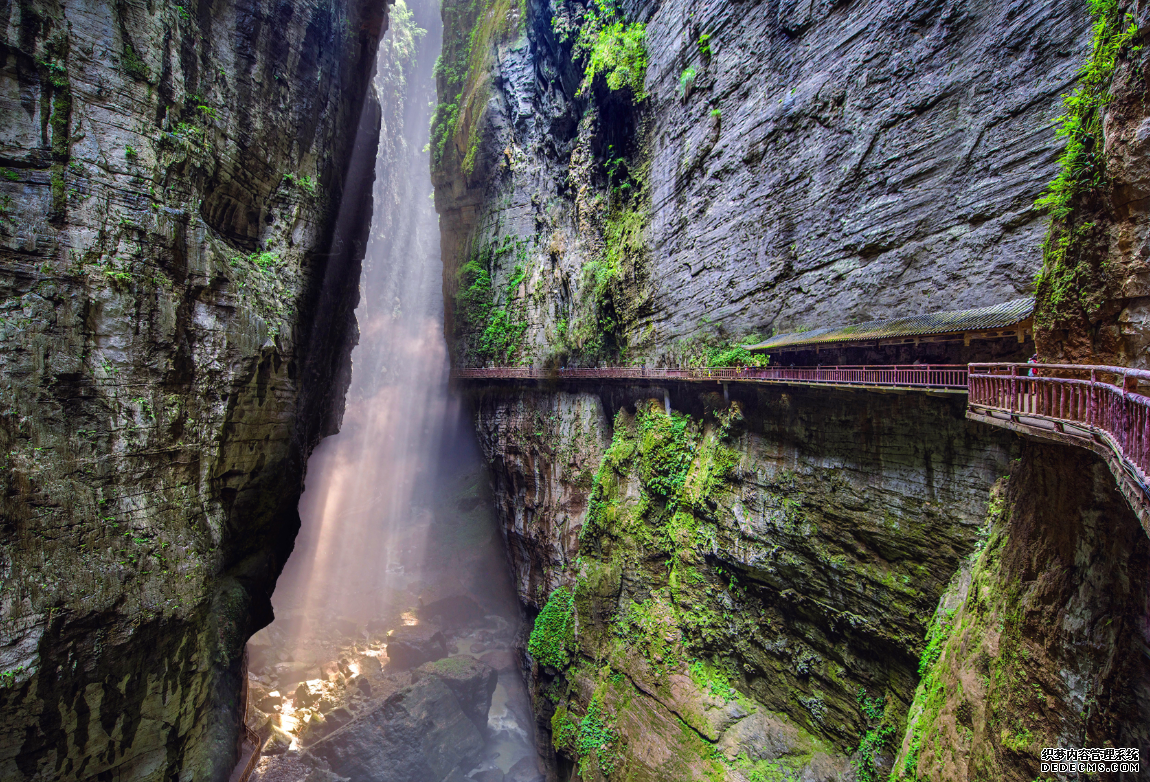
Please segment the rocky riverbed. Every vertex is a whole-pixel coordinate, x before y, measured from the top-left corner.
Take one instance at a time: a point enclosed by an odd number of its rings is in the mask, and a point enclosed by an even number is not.
[[[523,658],[515,643],[520,617],[508,577],[502,541],[494,521],[484,471],[474,469],[450,480],[439,501],[413,509],[409,538],[396,545],[425,552],[398,569],[396,585],[369,615],[359,609],[356,594],[336,595],[329,614],[315,619],[292,605],[294,594],[277,595],[277,620],[249,640],[247,722],[264,744],[255,779],[267,782],[349,779],[355,782],[424,782],[431,779],[532,782],[543,779],[534,754],[533,720],[522,673]]]

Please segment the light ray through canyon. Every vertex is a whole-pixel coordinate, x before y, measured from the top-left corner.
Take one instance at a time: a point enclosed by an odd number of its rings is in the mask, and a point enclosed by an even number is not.
[[[266,714],[262,736],[277,736],[271,725],[289,735],[290,751],[261,761],[260,780],[291,779],[293,759],[332,729],[332,713],[366,714],[387,695],[416,681],[393,654],[397,630],[416,634],[415,645],[441,631],[446,655],[482,657],[499,674],[482,753],[467,762],[505,771],[534,752],[526,690],[515,669],[511,647],[519,616],[473,432],[460,402],[449,393],[447,352],[443,332],[442,268],[426,146],[434,93],[433,63],[440,46],[438,9],[433,1],[392,7],[390,27],[381,45],[374,86],[383,112],[375,174],[373,217],[356,314],[361,337],[352,354],[352,375],[340,432],[322,442],[309,460],[305,491],[299,505],[302,527],[273,597],[276,620],[249,643],[252,693],[248,713]],[[328,727],[309,732],[306,720]],[[374,664],[375,678],[363,676]]]

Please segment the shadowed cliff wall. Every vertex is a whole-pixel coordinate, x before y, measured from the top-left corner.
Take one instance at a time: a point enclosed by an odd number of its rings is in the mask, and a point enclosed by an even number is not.
[[[145,2],[19,2],[0,5],[0,539],[0,776],[6,779],[224,779],[237,758],[243,643],[270,618],[269,595],[299,527],[296,507],[308,451],[338,426],[351,341],[379,118],[368,87],[387,8],[377,3],[202,2],[180,5]]]

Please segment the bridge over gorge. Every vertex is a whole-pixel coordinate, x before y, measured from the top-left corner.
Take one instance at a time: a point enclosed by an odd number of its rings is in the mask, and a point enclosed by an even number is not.
[[[1123,367],[1037,364],[1016,362],[933,365],[886,365],[737,368],[724,367],[670,368],[617,367],[573,368],[490,367],[453,370],[452,377],[459,382],[524,382],[557,384],[619,382],[655,385],[668,382],[828,387],[890,393],[963,394],[967,396],[967,419],[1006,428],[1025,435],[1088,448],[1104,458],[1124,495],[1150,536],[1150,398],[1139,393],[1141,386],[1150,386],[1150,372]]]

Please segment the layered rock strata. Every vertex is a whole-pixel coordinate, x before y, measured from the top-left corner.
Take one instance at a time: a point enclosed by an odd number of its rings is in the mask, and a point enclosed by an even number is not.
[[[19,2],[0,7],[0,452],[0,677],[0,777],[7,779],[225,779],[237,755],[244,642],[270,618],[269,595],[299,527],[296,507],[307,454],[318,438],[338,427],[366,222],[370,217],[370,165],[378,136],[378,113],[368,89],[387,7],[374,3],[265,3]]]
[[[914,694],[927,623],[958,564],[985,540],[984,515],[991,485],[1006,471],[1017,449],[1012,435],[967,423],[960,400],[804,391],[732,391],[732,401],[691,388],[671,389],[672,416],[648,389],[544,392],[504,386],[486,388],[475,396],[481,441],[491,464],[523,602],[538,615],[530,645],[541,733],[560,754],[556,768],[576,761],[583,779],[608,778],[752,778],[755,773],[809,773],[818,779],[845,778],[851,760],[888,769],[894,753],[888,744],[859,752],[869,730],[899,731]],[[596,720],[602,727],[599,746],[586,740]],[[570,624],[556,632],[556,615]]]
[[[1089,50],[1088,13],[1072,0],[1021,5],[926,2],[781,3],[623,4],[620,15],[643,29],[642,91],[611,88],[602,75],[587,80],[588,54],[579,35],[598,6],[567,1],[528,3],[511,30],[491,26],[501,4],[447,3],[439,112],[432,145],[437,207],[442,217],[449,332],[460,362],[681,360],[700,344],[723,343],[751,335],[997,303],[1032,292],[1047,221],[1033,203],[1055,174],[1060,146],[1050,125]]]

